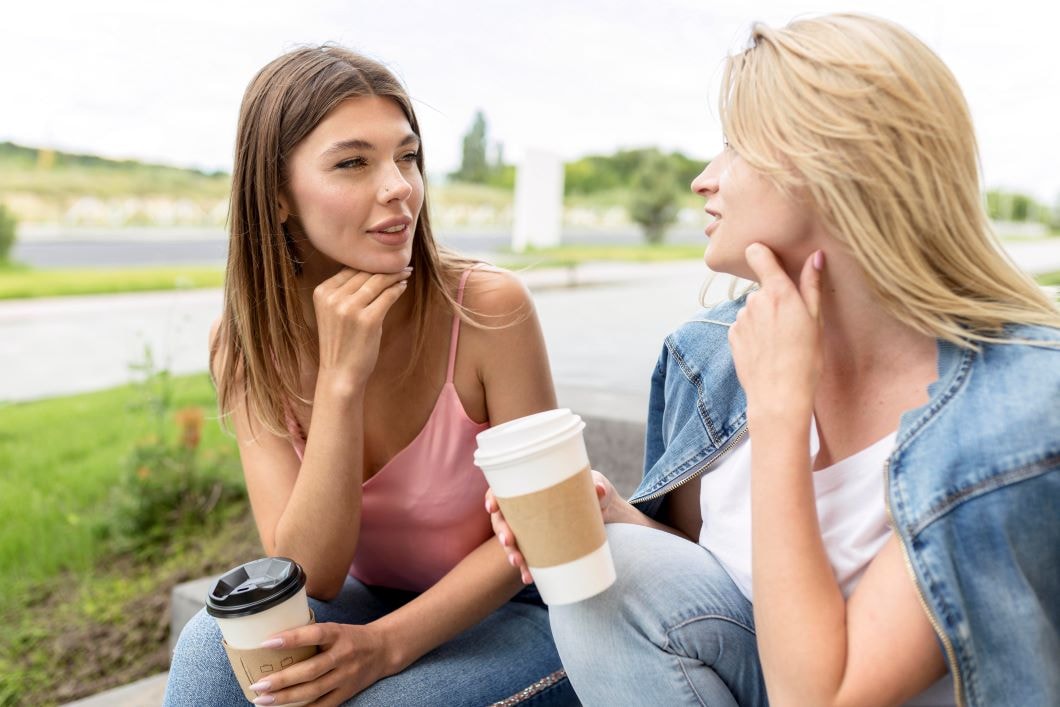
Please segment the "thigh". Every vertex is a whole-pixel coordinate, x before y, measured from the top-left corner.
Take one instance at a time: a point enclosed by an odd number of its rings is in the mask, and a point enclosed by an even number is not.
[[[222,636],[215,620],[202,609],[183,629],[174,650],[164,700],[165,707],[215,705],[237,705],[248,704],[232,670],[230,662],[222,646]],[[399,605],[406,598],[368,587],[348,576],[339,596],[328,602],[310,599],[310,605],[318,622],[367,623],[387,614],[395,604]]]
[[[425,707],[479,707],[515,698],[521,706],[578,705],[560,662],[550,631],[546,609],[540,605],[512,600],[478,624],[427,654],[402,672],[378,682],[345,704],[361,706],[415,705]]]
[[[609,524],[607,530],[617,576],[615,585],[591,600],[551,609],[552,626],[559,651],[575,689],[586,703],[635,704],[650,695],[661,704],[727,704],[756,705],[765,703],[764,685],[756,645],[752,607],[713,555],[697,544],[662,531],[626,524]]]

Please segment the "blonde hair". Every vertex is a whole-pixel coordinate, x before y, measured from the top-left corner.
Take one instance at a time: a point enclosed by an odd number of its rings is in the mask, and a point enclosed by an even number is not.
[[[1012,322],[1060,327],[1060,311],[1038,286],[1006,257],[989,223],[980,190],[978,151],[969,110],[954,75],[924,43],[896,24],[869,15],[839,14],[795,21],[780,30],[756,23],[751,30],[751,47],[728,59],[722,82],[719,112],[726,137],[733,149],[754,168],[771,177],[781,189],[806,193],[833,233],[855,256],[879,299],[892,314],[915,330],[974,349],[977,342],[1009,341],[1002,328]]]
[[[244,93],[238,121],[229,221],[229,244],[221,325],[212,345],[211,360],[222,416],[231,413],[236,404],[246,404],[251,417],[276,434],[287,435],[286,422],[293,401],[307,402],[300,393],[301,362],[317,360],[317,343],[304,319],[298,292],[301,267],[297,246],[280,220],[279,197],[291,152],[341,101],[362,96],[383,96],[393,100],[403,111],[415,135],[421,135],[410,98],[396,77],[382,64],[341,47],[323,46],[294,50],[272,61],[258,72]],[[407,295],[413,298],[414,345],[408,370],[412,371],[425,350],[424,332],[430,312],[442,305],[468,319],[451,295],[455,275],[473,263],[436,245],[430,225],[425,180],[424,199],[415,230],[411,262],[415,270]],[[422,148],[417,158],[417,168],[424,173]]]

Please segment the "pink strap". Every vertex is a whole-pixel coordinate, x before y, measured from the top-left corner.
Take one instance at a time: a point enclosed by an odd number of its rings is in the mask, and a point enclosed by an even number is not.
[[[454,378],[455,365],[457,348],[461,319],[458,315],[454,313],[450,341],[450,348],[446,380],[446,383],[452,383]],[[456,301],[458,305],[462,305],[463,296],[466,283],[474,267],[464,270],[460,280],[457,293]]]

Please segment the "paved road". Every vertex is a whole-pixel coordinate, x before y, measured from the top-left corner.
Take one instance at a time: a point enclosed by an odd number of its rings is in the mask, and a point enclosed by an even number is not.
[[[161,265],[180,264],[223,265],[226,256],[227,244],[225,233],[215,229],[184,229],[180,231],[156,228],[113,231],[105,229],[83,229],[73,232],[49,229],[31,230],[17,241],[12,252],[12,259],[39,268]],[[487,255],[499,253],[510,246],[510,230],[464,230],[438,232],[438,240],[462,252]],[[642,241],[640,233],[632,228],[605,231],[572,230],[564,234],[564,242],[570,244],[636,244]],[[672,243],[705,242],[701,229],[674,228],[667,239]]]
[[[210,324],[221,310],[220,290],[193,290],[157,293],[60,298],[0,303],[0,401],[17,401],[104,388],[134,379],[129,365],[142,360],[145,344],[176,374],[206,370],[206,339]],[[598,265],[575,270],[580,287],[568,288],[569,271],[530,272],[523,275],[534,292],[557,382],[643,393],[663,337],[698,309],[698,292],[707,272],[702,264],[690,262],[652,266]]]
[[[176,374],[206,369],[206,339],[210,324],[220,311],[221,295],[217,289],[157,293],[0,302],[0,401],[18,401],[103,388],[133,380],[129,365],[142,360],[145,344]],[[571,271],[530,271],[523,275],[534,292],[557,384],[643,394],[663,337],[698,309],[698,293],[708,273],[700,262],[686,262],[654,265],[589,264],[574,271],[580,287],[566,288]],[[1009,248],[1019,265],[1031,270],[1060,270],[1060,241],[1015,243]],[[716,302],[724,297],[728,278],[718,277],[707,297]]]

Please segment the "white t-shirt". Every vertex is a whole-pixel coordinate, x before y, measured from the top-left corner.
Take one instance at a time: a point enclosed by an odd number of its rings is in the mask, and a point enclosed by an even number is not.
[[[896,433],[891,433],[868,447],[826,468],[813,473],[818,518],[826,553],[844,597],[849,597],[871,561],[885,545],[892,531],[886,515],[884,465],[893,449]],[[701,477],[701,513],[703,522],[698,542],[717,558],[743,594],[753,602],[751,566],[751,445],[749,435],[734,448],[717,468]],[[906,703],[906,707],[947,707],[955,704],[951,681],[948,675]],[[810,451],[812,460],[819,448],[815,424],[811,424]]]

